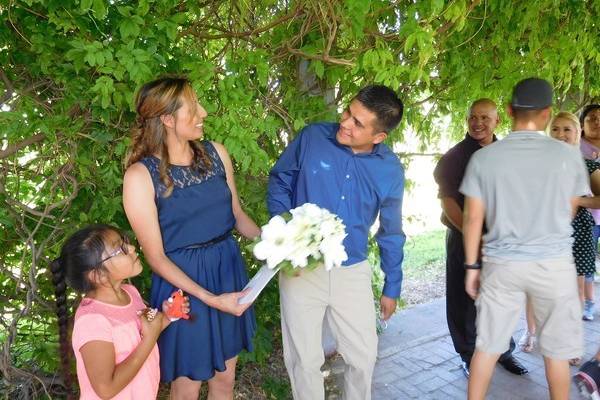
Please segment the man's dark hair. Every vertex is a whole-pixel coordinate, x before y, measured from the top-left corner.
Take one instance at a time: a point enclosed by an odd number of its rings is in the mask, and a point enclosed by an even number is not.
[[[517,120],[530,120],[536,118],[545,109],[537,109],[533,110],[525,109],[513,108],[512,111],[513,118]]]
[[[393,90],[388,87],[381,85],[370,85],[361,89],[353,99],[361,102],[367,109],[375,114],[377,119],[376,128],[387,133],[391,132],[401,121],[404,107],[402,102]]]

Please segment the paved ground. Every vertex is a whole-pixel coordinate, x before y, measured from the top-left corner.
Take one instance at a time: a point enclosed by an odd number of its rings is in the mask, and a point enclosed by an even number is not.
[[[445,400],[466,398],[467,380],[463,375],[459,365],[460,358],[455,354],[447,328],[445,317],[445,298],[426,304],[416,306],[395,315],[390,321],[387,328],[380,337],[378,362],[376,366],[372,390],[373,400],[396,399],[438,399]],[[496,369],[487,399],[518,400],[536,400],[549,398],[545,379],[542,355],[536,352],[529,354],[515,350],[515,356],[529,368],[530,373],[521,377],[515,376],[507,372],[499,365]],[[597,314],[594,322],[584,322],[585,330],[585,358],[591,357],[597,350],[600,345],[600,315]],[[518,341],[525,328],[524,315],[521,320],[513,337]],[[573,385],[571,391],[571,399],[579,399],[578,395]],[[600,287],[596,283],[596,293],[600,292]],[[571,372],[578,370],[573,367]]]

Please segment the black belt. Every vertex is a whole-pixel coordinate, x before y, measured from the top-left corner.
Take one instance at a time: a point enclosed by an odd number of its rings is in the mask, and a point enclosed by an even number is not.
[[[223,234],[208,241],[200,243],[194,244],[184,247],[185,249],[189,249],[202,248],[210,246],[223,241],[230,237],[231,235],[231,231],[228,231]]]

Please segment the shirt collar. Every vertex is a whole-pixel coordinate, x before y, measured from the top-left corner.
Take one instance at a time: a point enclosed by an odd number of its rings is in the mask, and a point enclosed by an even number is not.
[[[521,130],[520,130],[516,130],[518,131],[512,131],[503,139],[505,140],[511,138],[509,139],[529,138],[543,136],[543,137],[547,137],[544,131]]]
[[[379,156],[380,158],[384,158],[386,151],[387,146],[382,143],[374,145],[372,151],[368,153],[354,153],[350,147],[339,143],[337,140],[336,136],[339,129],[339,124],[335,124],[333,129],[328,133],[328,139],[332,142],[338,147],[345,150],[353,155],[362,157],[375,156]]]
[[[590,142],[584,138],[582,137],[580,140],[580,147],[584,153],[586,156],[588,152],[590,157],[591,157],[591,153],[599,151],[600,149]]]
[[[479,146],[480,147],[484,147],[480,145],[479,142],[472,138],[467,131],[467,132],[465,135],[465,140],[470,144]],[[495,134],[493,134],[492,142],[498,141],[497,140],[497,138]]]

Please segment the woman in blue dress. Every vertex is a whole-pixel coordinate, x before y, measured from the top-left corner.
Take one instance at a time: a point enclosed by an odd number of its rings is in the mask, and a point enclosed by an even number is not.
[[[171,399],[197,399],[202,382],[207,380],[210,399],[232,399],[237,356],[244,349],[251,351],[255,322],[253,310],[237,302],[248,279],[238,245],[230,233],[234,228],[246,238],[255,238],[261,231],[241,207],[235,186],[232,164],[226,149],[220,144],[208,141],[200,141],[203,135],[203,122],[208,114],[199,103],[189,82],[184,78],[171,77],[155,80],[143,86],[136,97],[137,119],[123,183],[123,200],[125,212],[152,270],[151,304],[155,307],[180,288],[190,297],[191,319],[173,322],[159,338],[161,381],[171,383]]]

